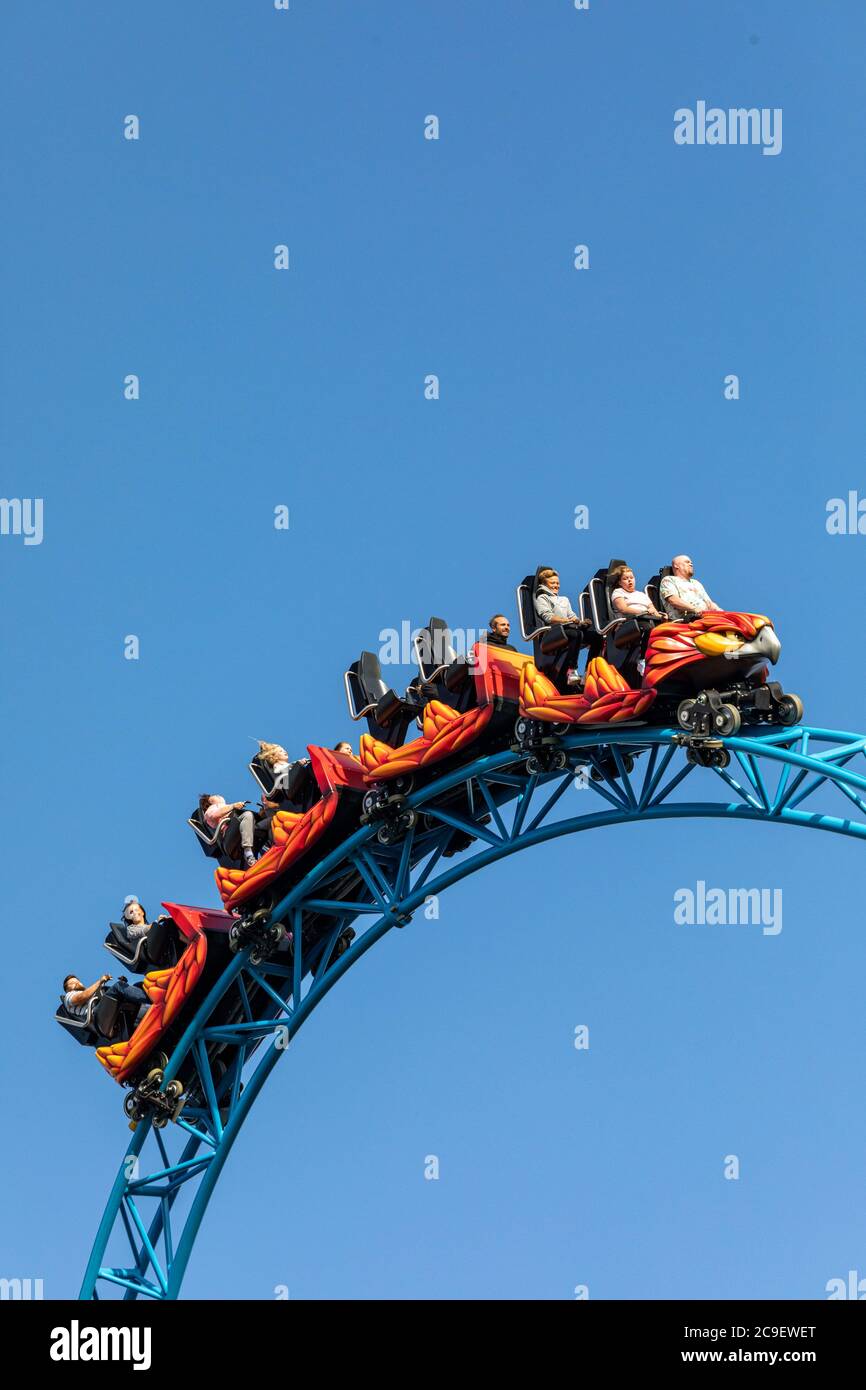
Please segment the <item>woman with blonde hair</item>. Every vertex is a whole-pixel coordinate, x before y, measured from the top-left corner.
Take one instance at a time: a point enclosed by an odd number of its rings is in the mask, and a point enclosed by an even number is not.
[[[279,744],[258,740],[258,758],[276,780],[287,773],[291,765],[287,750]]]

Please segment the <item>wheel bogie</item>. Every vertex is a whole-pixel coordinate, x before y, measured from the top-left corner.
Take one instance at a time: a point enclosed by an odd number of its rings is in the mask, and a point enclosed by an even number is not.
[[[723,737],[731,737],[738,733],[742,725],[742,718],[739,708],[732,703],[724,702],[715,711],[713,716],[714,732]]]
[[[693,699],[686,699],[681,702],[677,710],[677,721],[680,727],[685,730],[690,731],[694,728],[696,701]]]
[[[778,716],[780,723],[787,727],[795,725],[801,722],[804,716],[804,704],[798,695],[786,693],[778,703]]]

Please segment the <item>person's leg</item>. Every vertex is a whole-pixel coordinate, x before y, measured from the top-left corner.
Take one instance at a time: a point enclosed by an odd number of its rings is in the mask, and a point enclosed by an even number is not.
[[[272,823],[275,812],[273,809],[265,809],[255,817],[254,829],[255,833],[255,844],[263,851],[272,845]]]
[[[149,999],[141,986],[114,980],[105,990],[105,994],[114,998],[124,1007],[138,1009],[142,1004],[149,1005]]]
[[[238,814],[238,823],[240,839],[245,867],[251,867],[255,862],[254,842],[255,824],[255,818],[252,811],[244,811]]]
[[[562,664],[563,674],[571,670],[572,674],[571,680],[566,680],[565,693],[578,693],[582,691],[583,681],[578,669],[579,654],[585,642],[584,630],[573,624],[563,626],[563,632],[568,636],[568,646],[566,659]]]
[[[150,1001],[142,987],[117,980],[107,986],[104,993],[116,1000],[126,1021],[126,1028],[130,1034],[140,1023],[150,1007]]]
[[[221,833],[222,849],[225,856],[232,860],[238,861],[241,857],[241,845],[237,813],[233,811],[226,819],[225,828]]]

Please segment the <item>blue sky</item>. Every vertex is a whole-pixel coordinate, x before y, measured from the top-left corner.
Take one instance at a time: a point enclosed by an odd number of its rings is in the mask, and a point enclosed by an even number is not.
[[[439,613],[461,628],[513,607],[514,584],[540,561],[558,565],[570,595],[612,554],[629,556],[641,580],[683,548],[720,604],[772,614],[784,647],[779,675],[818,726],[862,729],[864,537],[826,534],[826,501],[866,487],[863,459],[863,6],[762,3],[569,4],[293,0],[289,12],[219,0],[128,7],[50,2],[5,14],[2,495],[44,498],[44,543],[1,536],[6,960],[1,1275],[44,1278],[46,1296],[74,1294],[127,1132],[118,1088],[50,1020],[62,974],[108,969],[101,936],[124,896],[214,904],[212,873],[184,821],[202,789],[249,797],[251,737],[278,738],[292,750],[357,734],[346,714],[340,673],[385,628]],[[519,856],[448,891],[438,920],[391,933],[326,999],[261,1097],[221,1179],[186,1278],[186,1296],[260,1298],[285,1283],[294,1297],[569,1298],[585,1282],[594,1298],[822,1297],[827,1279],[865,1268],[861,849],[844,838],[702,821],[576,836]],[[784,929],[675,927],[672,894],[697,881],[784,889]],[[674,145],[674,110],[697,103],[783,108],[783,152]],[[291,270],[272,269],[275,244],[289,244]],[[124,401],[123,378],[140,374],[141,400]],[[440,1182],[423,1181],[426,1154],[440,1156]],[[575,244],[590,246],[590,270],[571,268]],[[141,117],[140,141],[121,138],[127,114]],[[727,1153],[740,1156],[740,1181],[722,1179]],[[723,399],[726,374],[740,375],[740,400]],[[426,374],[440,375],[441,399],[424,400]],[[591,1027],[588,1053],[571,1044],[578,1023]],[[140,660],[123,659],[125,635],[140,637]],[[290,530],[273,530],[276,505],[290,507]],[[440,140],[422,138],[429,113],[441,119]],[[573,528],[576,505],[589,506],[590,529]]]

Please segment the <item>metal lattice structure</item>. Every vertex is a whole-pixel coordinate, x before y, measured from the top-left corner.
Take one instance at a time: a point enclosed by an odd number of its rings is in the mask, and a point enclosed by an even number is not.
[[[211,1194],[235,1139],[259,1093],[298,1030],[341,976],[392,928],[405,926],[427,899],[474,872],[529,847],[567,834],[628,822],[711,816],[798,826],[866,838],[866,736],[801,726],[753,732],[720,741],[730,759],[727,766],[704,767],[690,760],[689,740],[674,728],[603,728],[571,733],[555,741],[559,766],[544,770],[517,750],[481,757],[408,796],[406,806],[416,810],[415,824],[394,844],[381,844],[375,822],[363,826],[306,874],[275,908],[270,921],[290,927],[294,948],[253,965],[249,948],[235,955],[188,1023],[166,1067],[164,1086],[190,1056],[196,1065],[196,1099],[168,1129],[156,1129],[149,1118],[137,1126],[121,1162],[97,1233],[79,1296],[176,1299]],[[210,1025],[214,1007],[234,993],[238,1022]],[[337,941],[351,924],[357,933],[349,950],[337,956]],[[219,1067],[212,1061],[219,1043]]]

